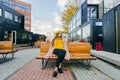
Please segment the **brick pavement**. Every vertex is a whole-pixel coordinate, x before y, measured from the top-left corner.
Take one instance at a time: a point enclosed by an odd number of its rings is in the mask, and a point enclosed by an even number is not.
[[[39,54],[39,48],[30,48],[32,49],[19,50],[19,51],[15,53],[15,57],[12,59],[5,62],[1,64],[0,65],[0,80],[3,80],[8,76],[12,74],[16,71],[22,67],[27,63],[33,59],[35,58],[35,56]],[[9,55],[8,54],[7,59],[11,58],[11,55]],[[0,56],[0,61],[2,58],[2,56]]]
[[[37,60],[35,59],[33,60],[27,64],[25,66],[12,76],[5,80],[74,80],[73,75],[72,76],[71,72],[69,68],[64,69],[64,70],[63,74],[58,74],[57,78],[53,78],[52,75],[54,68],[54,64],[50,63],[51,64],[48,64],[47,68],[43,70],[42,68],[41,70],[41,63],[40,65],[41,61],[42,60]]]

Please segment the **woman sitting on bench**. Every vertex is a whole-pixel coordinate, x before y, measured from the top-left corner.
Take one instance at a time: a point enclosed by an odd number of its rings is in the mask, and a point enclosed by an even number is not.
[[[62,62],[64,59],[65,58],[67,60],[71,59],[70,58],[69,52],[67,46],[67,41],[66,40],[62,38],[62,31],[60,30],[59,29],[56,33],[56,35],[54,39],[52,40],[49,51],[48,52],[45,56],[45,58],[48,58],[54,55],[56,55],[57,56],[56,65],[55,69],[53,73],[53,77],[56,77],[57,76],[57,72],[62,73],[63,73],[62,69],[61,68]]]

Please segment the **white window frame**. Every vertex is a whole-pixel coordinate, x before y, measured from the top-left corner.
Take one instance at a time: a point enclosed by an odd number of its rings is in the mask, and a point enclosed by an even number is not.
[[[0,7],[0,16],[2,16],[2,9]]]

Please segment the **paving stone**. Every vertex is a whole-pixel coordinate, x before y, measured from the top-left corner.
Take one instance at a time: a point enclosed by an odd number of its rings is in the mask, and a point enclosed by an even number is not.
[[[23,50],[16,52],[15,57],[14,59],[7,61],[4,63],[0,64],[0,80],[32,80],[120,80],[120,75],[119,77],[120,71],[120,69],[117,68],[111,64],[108,63],[104,61],[98,59],[91,62],[92,66],[89,71],[85,66],[84,66],[76,61],[72,61],[63,64],[64,68],[64,73],[62,74],[58,74],[57,78],[53,78],[52,75],[55,65],[55,63],[54,62],[50,62],[45,70],[42,70],[41,67],[41,60],[36,60],[35,57],[36,56],[39,54],[39,48],[35,49],[31,49]],[[9,54],[7,58],[11,58],[11,54],[10,56]],[[74,73],[75,79],[73,76]],[[1,56],[0,58],[2,58]]]
[[[6,78],[8,76],[12,74],[16,71],[22,67],[31,60],[35,58],[35,56],[39,54],[39,48],[34,48],[36,49],[26,49],[28,50],[24,49],[26,50],[21,50],[15,53],[15,55],[14,59],[10,60],[0,64],[0,80],[2,80]],[[11,58],[11,55],[8,55],[7,58]],[[2,59],[2,56],[0,56],[0,59]]]
[[[90,68],[90,70],[87,69],[83,66],[84,65],[77,62],[73,62],[69,64],[72,64],[70,65],[76,78],[78,79],[76,80],[109,80],[107,79],[112,80],[109,76],[106,76],[106,75],[95,68],[93,67]]]
[[[22,80],[74,80],[74,79],[70,71],[69,72],[69,68],[66,69],[68,70],[63,71],[63,74],[58,73],[57,77],[55,78],[52,77],[52,74],[54,70],[54,67],[50,65],[54,65],[52,64],[48,64],[47,68],[43,70],[44,69],[41,69],[42,64],[41,66],[40,62],[41,64],[41,60],[40,60],[35,59],[31,61],[26,65],[22,68],[16,73],[7,79],[8,80],[16,80],[14,79]],[[68,75],[69,73],[69,77]]]

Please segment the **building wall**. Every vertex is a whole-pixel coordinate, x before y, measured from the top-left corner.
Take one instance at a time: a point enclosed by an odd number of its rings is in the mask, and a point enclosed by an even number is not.
[[[22,10],[15,7],[13,9],[18,12],[24,15],[25,15],[25,27],[24,25],[25,30],[30,32],[31,30],[31,4],[18,0],[10,0],[13,2],[21,5],[22,6],[23,6],[29,9],[28,11]]]
[[[90,23],[92,19],[97,19],[98,17],[98,5],[94,4],[87,4],[87,1],[85,1],[85,3],[84,1],[82,5],[81,5],[76,13],[72,19],[69,23],[69,32],[71,36],[73,39],[73,41],[77,41],[81,39],[88,39],[88,41],[90,40],[88,38],[90,37]]]
[[[120,5],[116,6],[118,7],[115,7],[109,11],[105,14],[104,13],[103,20],[103,42],[104,46],[103,44],[103,49],[106,51],[117,53],[120,53],[120,34],[119,36],[120,32],[120,14],[119,16],[120,12]]]
[[[13,31],[16,32],[16,37],[16,38],[13,42],[16,40],[16,43],[19,44],[27,44],[31,42],[34,42],[41,39],[38,38],[40,37],[38,36],[42,36],[39,34],[34,34],[31,32],[25,31],[24,28],[24,19],[25,19],[23,14],[20,14],[19,12],[12,9],[10,8],[16,8],[15,4],[11,3],[10,4],[7,0],[5,3],[5,0],[1,1],[0,2],[0,42],[1,40],[5,41],[3,40],[8,40],[9,38],[6,39],[5,37],[7,36],[8,38],[9,36]],[[10,14],[6,16],[9,18],[7,18],[5,17],[5,11],[8,11]],[[21,21],[16,22],[16,20],[15,16],[18,16]],[[45,39],[45,34],[43,40],[44,38],[44,42],[46,38]],[[10,16],[12,13],[12,18],[11,20],[11,16]],[[15,36],[11,36],[14,37],[15,37]],[[36,37],[37,35],[38,37]]]
[[[6,6],[2,4],[0,4],[0,40],[8,40],[9,34],[13,31],[19,31],[24,30],[24,15],[21,14]]]
[[[103,45],[104,43],[103,47],[105,51],[113,52],[117,52],[115,50],[115,28],[114,24],[115,26],[114,20],[115,22],[114,11],[110,11],[110,12],[105,14],[103,18],[103,35],[104,33],[103,40]]]
[[[118,31],[119,29],[118,34],[118,52],[120,55],[120,4],[117,8],[118,14]]]
[[[0,3],[4,4],[4,5],[9,7],[22,14],[25,16],[25,24],[24,28],[25,30],[30,32],[31,30],[31,4],[18,0],[1,0]]]

